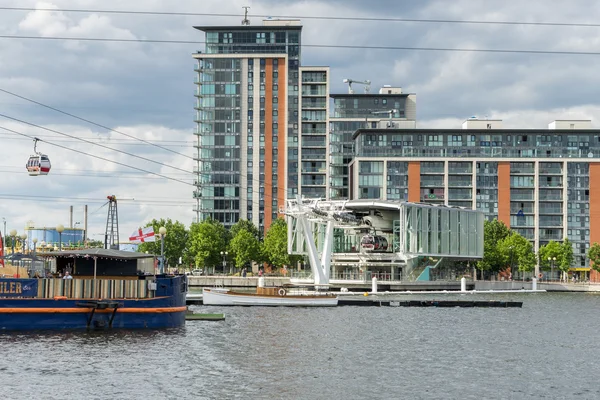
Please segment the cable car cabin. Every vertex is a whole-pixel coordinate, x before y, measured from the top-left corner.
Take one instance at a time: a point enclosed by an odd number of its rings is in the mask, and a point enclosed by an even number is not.
[[[386,238],[382,236],[366,235],[361,239],[361,247],[363,251],[372,252],[386,252],[388,248],[388,242]]]
[[[50,160],[47,155],[41,154],[31,155],[26,165],[27,170],[30,176],[46,175],[50,172],[51,166]]]

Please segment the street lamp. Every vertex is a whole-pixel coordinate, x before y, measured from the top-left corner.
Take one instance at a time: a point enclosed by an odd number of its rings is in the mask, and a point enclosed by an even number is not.
[[[31,272],[36,271],[35,264],[36,266],[36,245],[38,241],[38,239],[34,237],[32,240],[33,244],[33,252],[31,270],[33,271]]]
[[[43,261],[42,265],[42,269],[43,277],[46,277],[46,258],[44,257],[42,257],[42,261]],[[42,240],[40,243],[40,247],[42,252],[46,252],[46,242]]]
[[[548,260],[551,265],[551,279],[553,279],[553,272],[556,259],[556,257],[548,257]]]
[[[4,227],[3,234],[3,248],[5,248],[6,244],[7,237],[6,232],[6,218],[4,217],[2,217]]]
[[[56,230],[59,234],[59,251],[62,251],[62,233],[65,229],[65,227],[61,224],[60,224],[56,226]]]
[[[223,273],[225,273],[226,267],[226,260],[228,253],[227,251],[221,251],[220,254],[222,255],[223,261],[222,260],[223,266]]]
[[[21,240],[22,238],[22,244],[21,242],[22,248],[22,253],[25,254],[26,243],[27,235],[26,233],[22,233],[20,236]]]
[[[159,235],[161,242],[161,254],[160,265],[159,274],[163,274],[165,270],[164,261],[164,239],[166,235],[167,231],[167,230],[164,226],[159,228]]]
[[[14,256],[15,239],[16,241],[17,231],[14,229],[13,228],[10,232],[11,240],[12,249],[12,253]],[[13,262],[14,264],[14,259]]]
[[[509,246],[510,254],[510,273],[512,277],[513,280],[516,280],[517,276],[516,275],[516,271],[513,270],[513,246]]]
[[[25,250],[26,244],[27,235],[26,233],[22,233],[19,237],[21,238],[21,252],[23,256],[25,254]],[[19,263],[18,262],[17,271],[17,277],[20,278],[21,278],[20,273],[20,268],[21,264],[24,264],[23,258],[22,257]]]

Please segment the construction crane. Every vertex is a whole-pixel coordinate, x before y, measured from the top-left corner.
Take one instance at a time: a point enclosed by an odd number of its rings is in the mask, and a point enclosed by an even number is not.
[[[107,196],[109,206],[108,211],[107,221],[105,233],[105,249],[119,249],[119,234],[118,221],[117,200],[115,195]]]
[[[365,85],[364,90],[365,94],[369,93],[370,89],[371,82],[370,80],[360,81],[355,80],[346,78],[347,79],[343,79],[343,82],[348,84],[349,94],[354,94],[354,89],[353,91],[352,84],[355,83],[361,84]]]

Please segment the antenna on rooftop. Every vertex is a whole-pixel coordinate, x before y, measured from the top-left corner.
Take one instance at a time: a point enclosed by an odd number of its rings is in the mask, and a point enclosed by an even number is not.
[[[245,9],[245,13],[244,18],[242,21],[242,25],[246,26],[250,25],[250,21],[248,18],[248,9],[250,9],[250,6],[244,6],[241,8]]]

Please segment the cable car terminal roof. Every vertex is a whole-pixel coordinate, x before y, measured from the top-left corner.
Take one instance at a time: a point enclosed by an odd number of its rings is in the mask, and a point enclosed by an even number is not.
[[[442,208],[459,209],[463,211],[470,211],[477,212],[476,210],[455,206],[451,206],[436,204],[419,203],[402,201],[392,201],[388,200],[384,201],[370,200],[349,200],[344,202],[344,208],[348,210],[359,211],[365,211],[374,209],[393,210],[400,210],[404,206],[431,207]]]

